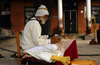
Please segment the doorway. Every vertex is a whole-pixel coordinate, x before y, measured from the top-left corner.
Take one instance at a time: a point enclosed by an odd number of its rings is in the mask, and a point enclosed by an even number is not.
[[[77,33],[77,11],[75,10],[65,10],[64,13],[64,17],[65,21],[64,19],[64,25],[65,33],[69,33],[67,34],[72,33]]]

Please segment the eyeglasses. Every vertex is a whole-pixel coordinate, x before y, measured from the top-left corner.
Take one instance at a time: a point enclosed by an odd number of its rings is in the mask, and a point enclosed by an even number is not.
[[[46,15],[44,16],[48,18],[48,15]]]

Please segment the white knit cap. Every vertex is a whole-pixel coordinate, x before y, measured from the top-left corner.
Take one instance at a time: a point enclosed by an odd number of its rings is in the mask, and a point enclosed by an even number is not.
[[[36,13],[35,12],[35,16],[40,16],[49,15],[49,13],[45,5],[41,5],[38,9]]]

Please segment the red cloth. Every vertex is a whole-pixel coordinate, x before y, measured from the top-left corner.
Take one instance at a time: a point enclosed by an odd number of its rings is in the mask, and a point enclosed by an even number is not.
[[[65,50],[64,56],[70,56],[72,60],[73,59],[78,58],[78,54],[76,41],[75,39],[66,51]]]
[[[65,56],[70,56],[71,59],[75,59],[78,58],[78,53],[77,48],[76,41],[75,39],[65,52],[64,55]],[[62,65],[62,63],[58,62],[55,63],[58,65]],[[70,65],[71,65],[71,64],[70,63]]]

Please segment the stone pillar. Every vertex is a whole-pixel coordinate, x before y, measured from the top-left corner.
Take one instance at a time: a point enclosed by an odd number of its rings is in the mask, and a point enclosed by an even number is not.
[[[93,40],[89,42],[95,41],[94,40],[94,36],[95,35],[91,34],[91,0],[86,0],[86,20],[87,24],[86,22],[87,25],[86,29],[87,28],[85,37],[83,38],[86,40]],[[91,44],[92,44],[92,43],[91,42]]]
[[[86,0],[86,16],[87,28],[86,33],[89,34],[91,33],[91,0]]]
[[[63,23],[63,8],[62,3],[63,5],[62,0],[58,0],[58,20],[59,30],[59,34],[64,35],[64,31],[62,21]]]
[[[58,0],[58,18],[59,28],[63,28],[62,22],[63,20],[63,11],[62,4],[62,0]]]

